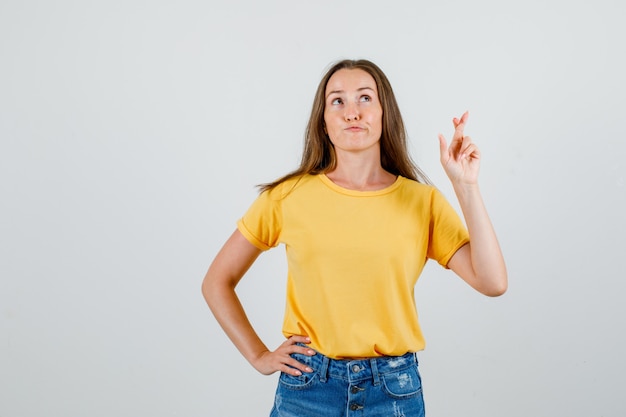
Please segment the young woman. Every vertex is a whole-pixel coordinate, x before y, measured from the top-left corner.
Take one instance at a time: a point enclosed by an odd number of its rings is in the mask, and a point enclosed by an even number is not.
[[[465,219],[466,227],[450,205],[411,160],[407,150],[405,128],[389,81],[376,65],[366,60],[337,62],[320,81],[306,133],[305,148],[299,169],[262,188],[262,193],[237,224],[237,228],[211,264],[202,285],[203,294],[216,319],[243,356],[262,374],[281,373],[271,417],[391,416],[424,416],[424,405],[416,355],[424,346],[414,300],[414,286],[428,258],[450,269],[478,291],[489,296],[499,296],[507,289],[507,273],[501,251],[477,184],[481,152],[464,132],[469,114],[453,119],[454,133],[449,146],[443,135],[439,135],[441,162],[453,186]],[[234,288],[261,252],[284,243],[288,262],[287,301],[283,330],[286,340],[275,350],[268,349],[253,329],[236,294]]]

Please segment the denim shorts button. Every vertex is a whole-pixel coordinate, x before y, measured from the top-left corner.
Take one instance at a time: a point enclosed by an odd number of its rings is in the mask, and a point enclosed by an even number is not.
[[[350,410],[355,411],[363,409],[364,407],[358,404],[353,403],[353,404],[350,405]]]
[[[356,373],[360,372],[361,368],[360,369],[359,365],[356,364],[352,366],[352,371]]]
[[[357,386],[353,386],[350,388],[350,392],[353,394],[355,394],[363,390],[363,389]]]

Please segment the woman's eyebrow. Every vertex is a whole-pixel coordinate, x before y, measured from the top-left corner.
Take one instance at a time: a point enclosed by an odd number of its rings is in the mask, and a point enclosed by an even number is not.
[[[335,90],[331,91],[325,96],[328,97],[333,94],[338,94],[345,93],[345,91],[343,90]],[[368,86],[363,87],[359,88],[355,91],[360,92],[365,90],[369,90],[373,92],[375,91],[374,89]]]

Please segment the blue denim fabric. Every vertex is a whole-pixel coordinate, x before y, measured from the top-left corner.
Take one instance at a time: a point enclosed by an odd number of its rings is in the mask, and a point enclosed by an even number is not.
[[[411,353],[396,357],[385,357],[357,360],[334,360],[318,353],[312,357],[295,353],[291,356],[312,368],[314,372],[295,377],[284,373],[280,374],[274,405],[269,417],[424,417],[425,413],[420,375],[418,369],[418,362],[415,354]]]

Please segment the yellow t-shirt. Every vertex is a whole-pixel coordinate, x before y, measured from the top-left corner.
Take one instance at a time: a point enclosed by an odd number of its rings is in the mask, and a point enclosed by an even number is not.
[[[400,177],[389,187],[375,191],[356,191],[342,188],[323,175],[307,175],[281,183],[273,189],[262,193],[238,222],[238,230],[259,249],[266,250],[281,243],[285,244],[288,266],[287,299],[283,330],[286,337],[296,334],[310,336],[312,348],[332,358],[371,357],[386,355],[398,355],[423,350],[425,343],[418,321],[414,297],[414,286],[428,258],[434,259],[445,267],[454,253],[469,240],[467,231],[459,217],[440,192],[433,187]]]

